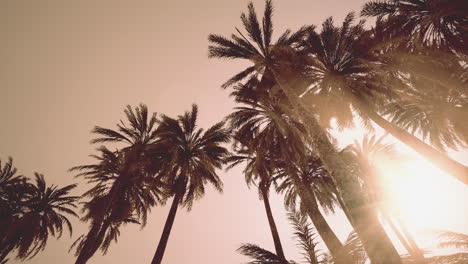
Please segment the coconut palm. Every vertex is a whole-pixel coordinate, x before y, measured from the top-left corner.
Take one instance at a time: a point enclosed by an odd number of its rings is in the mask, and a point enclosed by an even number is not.
[[[388,0],[384,1],[370,1],[364,5],[360,15],[366,16],[379,17],[386,17],[389,21],[388,26],[399,35],[405,35],[410,39],[409,44],[415,46],[421,46],[425,48],[434,48],[451,52],[458,52],[466,54],[466,44],[468,40],[467,28],[468,26],[468,13],[466,10],[466,2],[462,0]]]
[[[164,198],[163,184],[146,172],[145,159],[135,160],[129,159],[119,151],[111,151],[104,147],[97,149],[101,154],[93,156],[99,161],[95,164],[74,167],[72,170],[80,172],[77,176],[83,177],[90,183],[95,185],[82,196],[90,199],[84,203],[83,210],[85,214],[81,220],[90,222],[90,231],[85,235],[80,236],[75,242],[73,246],[77,246],[78,261],[87,261],[99,248],[106,254],[113,240],[117,242],[121,226],[129,223],[145,225],[147,221],[147,215],[151,207],[161,203]]]
[[[236,111],[230,114],[227,118],[235,134],[234,138],[248,146],[250,146],[251,152],[254,156],[235,156],[233,161],[235,162],[250,158],[250,162],[246,169],[246,177],[251,177],[250,173],[263,173],[263,175],[270,175],[279,164],[288,164],[304,155],[304,146],[305,142],[303,138],[305,131],[304,127],[298,122],[288,118],[278,98],[266,95],[254,100],[248,97],[244,99],[240,93],[250,87],[250,83],[246,84],[236,86],[234,94],[238,102],[243,103],[243,105],[235,108]],[[306,209],[317,228],[323,227],[319,232],[322,237],[333,254],[338,255],[342,247],[339,240],[330,228],[321,214],[319,210],[314,196],[308,193],[311,182],[296,180],[297,176],[288,174],[289,169],[283,169],[277,178],[281,178],[285,179],[280,189],[278,190],[282,191],[290,187],[295,190],[294,186],[299,185],[298,189],[305,191],[299,192]],[[333,200],[331,191],[325,194],[324,189],[325,184],[314,190],[323,189],[319,196],[322,196],[321,202],[326,203],[328,208],[332,207]],[[327,171],[320,165],[315,172],[312,168],[303,174],[309,173],[310,178],[316,175],[319,170],[324,176]],[[285,155],[278,155],[274,153],[279,151],[274,148],[284,148],[285,145],[294,150]],[[297,195],[295,191],[287,193],[286,198],[287,204],[291,205],[296,200],[290,197]],[[271,182],[271,176],[263,176],[262,180],[266,178]],[[320,163],[318,158],[314,164]],[[249,152],[249,147],[245,150]],[[278,252],[277,256],[282,256]],[[307,165],[313,165],[309,162]]]
[[[278,186],[277,191],[285,194],[284,195],[285,206],[292,209],[296,207],[296,200],[301,199],[300,207],[303,212],[310,217],[315,228],[334,258],[339,262],[339,256],[343,255],[343,245],[329,225],[319,209],[319,205],[326,212],[334,212],[334,207],[338,202],[332,187],[332,182],[320,159],[312,154],[310,154],[301,160],[296,162],[294,166],[290,169],[280,169],[275,178],[284,180]]]
[[[303,122],[308,133],[311,147],[324,163],[326,168],[331,172],[331,176],[340,190],[343,199],[349,207],[349,212],[357,231],[368,251],[372,261],[386,263],[400,263],[400,259],[396,251],[373,213],[365,208],[365,199],[358,193],[359,189],[353,177],[349,175],[344,161],[324,130],[320,125],[311,109],[307,108],[300,99],[298,92],[303,88],[304,82],[298,77],[303,77],[305,63],[308,59],[295,53],[293,49],[311,28],[306,26],[296,34],[285,33],[275,45],[271,45],[272,25],[271,21],[272,13],[271,1],[267,1],[262,27],[260,27],[253,5],[249,4],[249,10],[248,15],[243,14],[241,18],[250,40],[244,37],[232,36],[232,40],[216,35],[210,35],[209,39],[212,44],[209,48],[209,57],[228,58],[233,59],[237,58],[251,60],[254,65],[231,78],[226,84],[231,84],[252,74],[258,69],[262,74],[262,79],[257,90],[265,89],[280,90],[290,103],[294,117]],[[252,43],[256,43],[258,50]]]
[[[15,183],[9,186],[8,190],[2,189],[2,213],[0,219],[2,224],[0,246],[0,262],[5,261],[7,256],[11,251],[16,250],[17,252],[16,258],[23,260],[29,259],[33,257],[45,248],[50,235],[59,238],[62,236],[64,228],[69,230],[71,236],[72,230],[72,226],[68,218],[70,215],[78,217],[74,210],[78,196],[69,196],[70,191],[76,187],[75,183],[61,188],[55,185],[47,186],[43,175],[35,172],[35,179],[34,183],[30,183],[25,179],[21,179]],[[10,184],[16,177],[10,177]],[[13,168],[10,172],[17,171]],[[4,207],[5,203],[10,206]],[[6,163],[11,166],[11,162]]]
[[[311,33],[303,45],[303,52],[312,57],[309,75],[311,86],[304,95],[304,100],[308,103],[314,105],[322,119],[322,123],[327,124],[334,116],[340,127],[346,127],[352,125],[353,111],[358,114],[368,127],[372,121],[392,135],[459,180],[468,184],[468,168],[439,151],[395,124],[387,120],[378,112],[382,110],[381,106],[398,97],[393,86],[405,86],[396,76],[391,76],[374,65],[374,55],[369,53],[371,49],[372,37],[363,28],[363,22],[353,25],[354,16],[351,12],[345,19],[341,27],[334,26],[331,17],[322,24],[322,29],[319,34]],[[446,133],[445,136],[451,137],[451,140],[456,142],[456,136]],[[417,123],[412,116],[410,121],[407,117],[409,123]],[[434,133],[433,138],[440,138],[440,134]],[[434,101],[432,105],[437,105]]]
[[[236,154],[231,156],[226,160],[230,164],[227,169],[229,169],[241,163],[245,163],[244,173],[246,182],[249,187],[252,185],[256,185],[258,189],[260,199],[263,200],[267,217],[274,243],[277,256],[286,262],[286,260],[276,224],[273,215],[270,204],[269,195],[270,188],[273,183],[273,175],[275,167],[275,161],[267,156],[268,150],[250,150],[254,147],[241,146],[236,149]],[[235,144],[240,146],[240,143]]]
[[[315,240],[316,236],[313,229],[308,222],[306,216],[292,209],[288,214],[288,218],[294,230],[294,234],[297,241],[297,244],[300,248],[306,263],[311,264],[318,264],[323,262],[319,253],[316,247],[318,243]],[[249,264],[279,264],[284,263],[284,260],[273,253],[260,247],[260,246],[253,244],[247,243],[241,245],[237,251],[240,253],[253,259]],[[286,263],[294,264],[299,263],[292,260]]]
[[[222,192],[222,182],[218,176],[216,170],[221,168],[229,154],[229,151],[221,145],[229,142],[230,138],[229,131],[224,128],[224,122],[219,122],[205,131],[202,129],[196,129],[198,110],[197,106],[193,105],[191,111],[179,116],[175,119],[167,116],[162,116],[157,132],[159,137],[156,148],[166,153],[161,160],[162,167],[160,171],[160,174],[164,182],[168,184],[168,194],[174,198],[156,251],[152,261],[153,264],[160,264],[162,260],[176,214],[178,207],[182,206],[190,210],[194,201],[202,198],[205,192],[205,184],[210,183],[217,191]]]
[[[122,149],[114,152],[104,147],[99,148],[100,155],[92,156],[98,160],[97,164],[78,166],[70,170],[79,172],[78,176],[83,176],[91,183],[96,185],[83,195],[91,199],[85,203],[84,210],[86,214],[83,220],[90,221],[90,229],[87,235],[81,236],[75,243],[77,247],[77,264],[82,264],[87,262],[99,248],[106,252],[112,240],[116,240],[120,225],[126,223],[137,223],[141,221],[143,225],[146,223],[147,211],[153,206],[161,202],[162,194],[161,185],[154,179],[153,175],[148,172],[150,167],[155,166],[155,159],[149,159],[148,148],[157,140],[156,125],[157,121],[156,112],[149,116],[147,106],[142,104],[134,109],[129,106],[124,110],[128,123],[117,124],[117,130],[108,129],[97,126],[91,131],[99,136],[90,142],[95,143],[120,143],[125,145]]]

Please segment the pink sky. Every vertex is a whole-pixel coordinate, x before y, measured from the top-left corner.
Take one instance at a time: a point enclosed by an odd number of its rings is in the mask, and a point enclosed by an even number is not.
[[[93,136],[88,132],[96,125],[112,128],[122,117],[125,105],[147,104],[150,110],[172,116],[189,109],[193,102],[199,105],[199,123],[202,128],[216,123],[230,112],[234,105],[228,94],[219,87],[222,83],[246,65],[240,62],[207,59],[208,33],[228,35],[241,25],[239,17],[249,1],[227,1],[211,0],[189,1],[51,1],[1,1],[0,6],[1,57],[0,80],[1,93],[0,100],[0,158],[4,160],[11,155],[22,174],[32,175],[33,171],[45,173],[47,182],[62,185],[81,181],[66,171],[73,166],[89,163],[96,147],[88,143]],[[256,243],[270,250],[274,249],[262,203],[258,199],[256,190],[247,190],[241,170],[237,168],[227,173],[220,172],[225,186],[223,195],[210,189],[204,198],[195,204],[191,213],[181,210],[177,215],[163,262],[168,264],[219,263],[238,263],[246,259],[234,251],[243,242]],[[118,243],[112,245],[108,254],[103,257],[99,252],[91,259],[90,264],[149,263],[156,248],[168,210],[167,206],[154,208],[146,226],[143,230],[133,224],[123,228]],[[365,1],[276,0],[274,23],[276,36],[287,28],[296,29],[305,24],[319,24],[330,15],[340,22],[348,11],[358,11]],[[64,236],[59,242],[51,238],[46,250],[27,263],[35,264],[56,263],[72,263],[75,257],[67,251],[73,240],[87,230],[87,226],[74,219],[74,232],[72,240]],[[297,260],[301,259],[297,249],[279,197],[273,196],[272,205],[287,257]],[[332,226],[341,238],[347,237],[350,228],[341,214],[330,218]],[[253,1],[258,10],[262,12],[264,1]],[[76,194],[88,189],[87,184],[81,184]],[[466,199],[466,188],[460,191]],[[467,232],[466,225],[457,228]]]

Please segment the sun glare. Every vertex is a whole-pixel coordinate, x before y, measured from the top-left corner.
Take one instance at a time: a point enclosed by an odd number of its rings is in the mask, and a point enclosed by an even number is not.
[[[409,229],[416,232],[428,229],[447,229],[447,220],[457,218],[457,210],[456,205],[463,202],[457,200],[456,194],[452,194],[452,190],[457,183],[450,177],[428,162],[420,158],[416,157],[413,159],[397,162],[380,161],[377,165],[382,172],[387,190],[388,196],[386,205],[400,215],[400,216]]]

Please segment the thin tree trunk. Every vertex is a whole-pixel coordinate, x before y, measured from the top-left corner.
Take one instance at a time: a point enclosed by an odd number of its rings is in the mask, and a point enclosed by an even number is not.
[[[282,246],[280,238],[277,227],[275,223],[271,208],[267,191],[262,189],[261,192],[269,224],[273,239],[276,252],[277,256],[281,259],[286,263],[287,263]]]
[[[423,264],[424,262],[424,254],[420,248],[418,246],[412,235],[410,233],[406,227],[406,226],[402,221],[399,216],[396,216],[396,220],[401,229],[403,233],[410,245],[413,249],[417,257],[417,260],[422,262]]]
[[[168,241],[173,224],[175,219],[180,200],[182,198],[181,193],[177,192],[173,200],[167,219],[156,251],[151,263],[154,264],[161,264]]]
[[[298,193],[302,203],[305,205],[305,209],[317,231],[327,247],[334,259],[336,264],[347,264],[346,259],[345,253],[343,250],[343,246],[341,242],[333,231],[330,227],[320,211],[314,195],[293,172],[289,169],[289,174]]]
[[[298,96],[294,91],[286,82],[279,80],[278,75],[273,72],[275,78],[289,100],[299,118],[302,120],[311,137],[311,145],[323,162],[328,171],[340,190],[345,204],[349,210],[352,220],[350,221],[362,242],[370,259],[373,264],[401,264],[401,259],[397,251],[385,232],[372,208],[368,207],[366,201],[360,192],[360,187],[356,181],[349,173],[346,169],[346,165],[314,116],[303,104]]]
[[[403,143],[411,148],[424,157],[433,164],[449,174],[466,185],[468,185],[468,167],[452,159],[446,154],[441,152],[430,146],[412,134],[388,121],[375,112],[365,107],[362,107],[368,117],[379,126]]]
[[[405,248],[409,254],[415,257],[416,257],[414,250],[410,245],[406,239],[395,224],[394,222],[388,214],[384,213],[383,214],[383,215],[386,221],[390,226],[390,227],[396,235]]]

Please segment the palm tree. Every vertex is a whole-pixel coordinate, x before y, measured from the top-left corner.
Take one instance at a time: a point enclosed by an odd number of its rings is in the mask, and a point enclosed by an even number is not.
[[[304,105],[299,96],[298,91],[303,88],[302,75],[306,59],[301,56],[297,56],[292,47],[297,47],[297,43],[313,28],[304,27],[296,33],[292,34],[288,31],[282,35],[274,45],[271,44],[272,28],[271,18],[272,14],[272,8],[271,1],[267,1],[262,26],[261,28],[252,3],[248,7],[248,15],[242,14],[241,19],[248,34],[249,39],[245,38],[239,30],[238,31],[241,36],[233,35],[231,40],[218,35],[210,35],[209,40],[212,44],[209,48],[209,57],[236,59],[237,58],[249,60],[255,64],[230,79],[224,86],[226,87],[252,75],[256,75],[256,71],[262,74],[262,79],[257,90],[268,89],[282,91],[292,107],[291,111],[295,118],[303,122],[307,131],[312,149],[316,152],[325,165],[336,185],[340,190],[343,199],[348,206],[352,222],[368,251],[372,261],[384,263],[401,263],[400,258],[378,221],[376,216],[365,207],[365,201],[358,192],[357,183],[347,170],[344,161],[335,147],[331,142],[327,134],[320,125],[311,110]],[[254,46],[252,42],[256,44],[258,48]]]
[[[102,143],[111,142],[122,143],[127,145],[120,150],[113,152],[104,147],[99,148],[100,156],[92,156],[98,160],[97,164],[78,166],[70,170],[79,172],[78,176],[83,176],[91,183],[96,185],[83,195],[91,199],[85,203],[84,211],[87,213],[83,220],[91,222],[88,234],[80,237],[75,243],[77,247],[76,253],[77,257],[76,264],[85,264],[99,248],[106,252],[112,240],[116,240],[120,225],[126,223],[146,223],[147,211],[153,206],[161,202],[162,186],[159,181],[155,180],[152,174],[148,171],[150,167],[156,166],[155,159],[149,157],[148,152],[149,147],[157,141],[156,125],[157,121],[156,112],[149,116],[147,106],[142,104],[134,110],[128,105],[124,112],[129,124],[122,122],[117,125],[118,131],[97,126],[91,131],[99,137],[92,140],[91,143]]]
[[[307,264],[316,264],[323,263],[323,260],[319,260],[320,255],[316,247],[318,243],[315,240],[316,236],[313,229],[308,222],[306,216],[292,209],[288,214],[288,218],[292,225],[295,232],[294,233],[295,237]],[[284,263],[284,259],[269,251],[264,249],[257,245],[248,243],[245,243],[240,246],[237,251],[243,255],[250,257],[253,261],[247,263],[251,264],[279,264]],[[297,262],[290,260],[288,264],[296,264]]]
[[[304,94],[304,100],[309,104],[314,105],[322,119],[322,123],[328,124],[331,118],[335,117],[340,127],[345,127],[352,124],[353,110],[365,121],[368,126],[373,122],[435,164],[462,182],[468,185],[468,168],[439,151],[395,124],[388,121],[378,112],[382,110],[381,106],[398,97],[394,87],[405,86],[402,80],[392,72],[388,73],[376,66],[380,63],[373,52],[373,35],[363,29],[363,21],[353,26],[354,15],[350,13],[345,19],[341,27],[334,26],[331,17],[322,24],[322,31],[318,34],[311,32],[303,44],[302,52],[311,57],[308,76],[311,86]],[[409,122],[415,123],[413,115]],[[455,136],[444,134],[450,136],[454,141]],[[432,137],[439,137],[437,133]]]
[[[89,201],[85,202],[83,210],[86,214],[82,218],[82,220],[91,222],[89,234],[80,236],[75,242],[73,246],[77,246],[78,261],[86,262],[99,248],[106,254],[112,241],[116,242],[120,233],[119,229],[124,224],[132,223],[145,225],[147,221],[147,215],[150,208],[155,205],[162,202],[164,193],[163,189],[164,185],[144,171],[138,171],[146,168],[144,159],[138,161],[126,159],[121,152],[117,151],[113,152],[104,147],[98,149],[100,155],[93,156],[99,161],[96,164],[74,167],[73,170],[80,171],[79,176],[86,178],[89,183],[96,184],[82,196],[89,197]],[[129,169],[130,166],[135,169]]]
[[[313,229],[307,221],[307,217],[303,214],[292,209],[288,213],[288,217],[294,229],[296,238],[298,240],[298,244],[301,248],[305,259],[307,263],[312,264],[318,264],[322,262],[319,259],[320,253],[319,255],[318,250],[316,247],[318,243],[315,240],[316,236]]]
[[[273,215],[270,204],[269,193],[270,188],[273,183],[273,172],[275,168],[275,161],[267,157],[266,152],[269,150],[261,150],[263,149],[256,150],[245,146],[241,146],[236,151],[236,155],[231,156],[226,160],[230,164],[227,169],[229,169],[245,161],[246,165],[244,171],[246,183],[249,187],[253,184],[258,186],[259,198],[263,200],[267,217],[274,243],[277,256],[283,260],[283,262],[287,262],[284,253],[277,227]],[[240,145],[242,143],[236,143]]]
[[[153,264],[160,264],[162,260],[179,204],[180,205],[190,210],[194,201],[203,197],[206,183],[211,183],[217,191],[222,192],[222,182],[218,176],[216,170],[221,168],[229,154],[229,151],[221,145],[229,142],[230,138],[229,131],[224,128],[224,122],[219,122],[205,131],[202,129],[196,129],[196,125],[198,110],[197,106],[193,105],[192,110],[174,119],[167,116],[162,116],[157,132],[159,137],[155,147],[165,153],[161,159],[162,166],[159,173],[164,182],[168,184],[168,191],[170,196],[173,196],[173,200],[158,246],[152,261]]]
[[[325,244],[337,262],[340,262],[340,257],[345,258],[343,251],[343,245],[331,228],[322,214],[319,209],[319,203],[325,212],[334,212],[334,208],[337,202],[332,186],[332,182],[320,159],[312,154],[310,154],[297,162],[289,169],[280,169],[275,179],[284,179],[279,185],[276,191],[285,193],[284,203],[287,208],[296,208],[296,200],[300,198],[300,207],[302,211],[310,217],[318,233],[322,238]]]
[[[424,263],[424,256],[423,252],[417,245],[415,241],[400,218],[397,211],[388,209],[384,204],[388,196],[382,179],[375,165],[375,159],[384,157],[388,160],[397,160],[398,156],[392,144],[386,143],[382,143],[386,135],[379,138],[373,136],[369,137],[366,135],[361,142],[355,141],[353,145],[347,146],[344,151],[350,151],[355,157],[359,165],[360,173],[359,172],[360,179],[363,184],[363,191],[367,193],[369,203],[375,210],[379,212],[383,220],[387,222],[400,241],[416,263]]]
[[[466,44],[468,40],[467,28],[468,26],[468,13],[466,10],[466,2],[462,0],[388,0],[384,1],[370,1],[364,5],[361,14],[362,16],[385,17],[389,21],[388,26],[399,35],[408,37],[410,39],[409,44],[415,46],[421,46],[424,48],[434,48],[445,51],[466,54]]]
[[[243,155],[231,157],[233,162],[249,161],[245,171],[249,181],[253,173],[257,173],[260,177],[261,182],[259,188],[265,182],[271,182],[271,175],[279,164],[288,164],[304,155],[304,136],[305,130],[300,123],[287,117],[284,107],[281,103],[281,99],[267,93],[257,92],[257,97],[247,92],[252,82],[252,78],[249,83],[242,85],[237,85],[233,94],[238,102],[243,104],[227,117],[231,127],[234,131],[236,141],[245,147],[244,151],[254,156]],[[289,169],[283,169],[278,178],[285,178],[280,191],[290,187],[295,190],[293,186],[298,186],[305,209],[313,220],[327,246],[334,255],[338,256],[342,246],[339,240],[330,228],[321,214],[313,194],[309,194],[311,182],[304,182],[297,176],[288,174]],[[332,203],[331,192],[324,193],[322,187],[321,200],[330,207]],[[290,154],[279,156],[275,153],[286,145],[294,150]],[[293,195],[288,193],[286,200],[289,205],[296,200],[291,198],[297,193],[293,191]],[[306,176],[312,177],[316,174],[311,167]],[[326,175],[325,169],[321,167],[316,170]],[[278,252],[278,244],[274,243],[277,247],[277,255],[282,256]],[[320,161],[314,160],[315,164]]]
[[[61,238],[64,227],[68,229],[71,236],[72,230],[72,226],[67,215],[78,217],[74,210],[77,201],[79,197],[68,195],[70,191],[76,187],[75,183],[61,188],[55,185],[47,186],[43,175],[35,172],[35,183],[30,183],[23,179],[9,186],[12,189],[2,190],[2,211],[1,220],[2,226],[1,231],[2,238],[0,241],[0,262],[6,261],[7,256],[12,250],[17,250],[17,258],[21,260],[29,259],[33,257],[45,248],[50,234],[55,237]],[[6,208],[4,206],[5,202],[11,205]],[[16,171],[16,169],[6,169],[11,172]],[[10,177],[13,181],[16,177]],[[7,164],[11,165],[11,160]]]
[[[247,264],[281,264],[285,261],[274,253],[263,248],[255,244],[248,243],[244,243],[236,250],[242,255],[250,257],[250,258],[254,260],[250,262],[247,262]],[[287,262],[290,264],[296,264],[296,262],[292,261]]]
[[[412,86],[400,91],[397,100],[388,104],[383,113],[390,117],[391,122],[409,131],[413,134],[418,133],[424,139],[428,139],[432,145],[443,151],[447,147],[455,150],[458,146],[465,147],[468,145],[468,127],[464,121],[464,117],[468,111],[468,99],[460,89],[464,86],[464,82],[457,82],[458,89],[445,87],[440,84],[419,76],[412,75],[407,80],[411,82]],[[445,67],[438,67],[438,69],[449,69],[445,63]],[[456,80],[456,77],[451,78]]]

